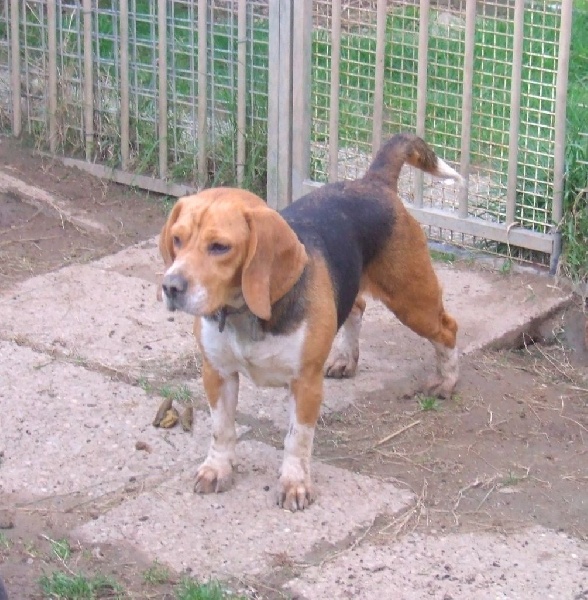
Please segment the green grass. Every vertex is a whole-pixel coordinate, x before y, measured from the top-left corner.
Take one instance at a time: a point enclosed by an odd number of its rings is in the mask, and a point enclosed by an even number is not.
[[[111,579],[100,575],[89,577],[82,574],[73,574],[56,571],[48,575],[44,575],[39,581],[40,587],[46,598],[58,600],[94,600],[100,598],[120,598],[122,592],[120,586]]]
[[[429,252],[432,260],[439,262],[452,263],[456,261],[457,259],[456,255],[452,253],[430,249]]]
[[[178,403],[185,403],[191,401],[192,397],[192,393],[189,387],[184,384],[178,386],[170,385],[165,385],[160,388],[159,393],[163,398],[168,398]]]
[[[60,571],[55,571],[50,574],[43,575],[38,582],[45,600],[76,600],[123,599],[137,596],[129,594],[114,580],[99,574],[93,575]],[[213,581],[202,583],[192,579],[184,579],[173,587],[173,591],[162,595],[148,590],[144,597],[148,598],[163,597],[178,600],[244,600],[244,598],[225,591],[219,582]],[[152,587],[169,584],[172,578],[170,572],[156,561],[152,567],[143,573],[143,585]]]
[[[176,590],[176,600],[224,600],[231,598],[235,600],[239,600],[239,598],[233,595],[228,595],[217,582],[210,582],[206,584],[203,584],[187,579],[182,581]]]
[[[58,540],[51,540],[51,549],[53,554],[59,559],[63,562],[67,561],[70,557],[72,552],[71,547],[68,540],[64,539]]]
[[[434,397],[430,396],[422,396],[418,398],[418,402],[420,410],[424,412],[435,411],[439,410],[440,405],[438,399]]]
[[[145,583],[152,584],[160,584],[164,583],[169,582],[171,578],[171,574],[168,568],[156,561],[151,567],[144,571],[143,575],[143,579]]]
[[[588,285],[588,37],[585,33],[588,29],[588,1],[574,2],[573,27],[568,93],[567,135],[566,146],[566,173],[564,195],[564,218],[561,229],[564,246],[561,264],[563,272],[570,276],[576,283]]]

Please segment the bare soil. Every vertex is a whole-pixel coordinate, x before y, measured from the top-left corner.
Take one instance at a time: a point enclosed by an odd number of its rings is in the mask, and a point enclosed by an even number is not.
[[[478,353],[463,360],[461,379],[454,398],[440,402],[404,394],[398,388],[369,393],[348,409],[323,418],[316,440],[315,457],[343,468],[388,480],[413,490],[419,501],[393,521],[377,521],[365,534],[365,538],[386,544],[413,529],[431,534],[464,531],[510,531],[538,524],[588,540],[588,351],[585,338],[586,317],[579,302],[547,323],[535,339],[520,340],[520,346]],[[78,228],[49,207],[38,208],[12,192],[0,194],[0,283],[3,287],[74,262],[90,261],[158,233],[165,215],[164,200],[104,182],[35,155],[12,140],[1,139],[0,160],[14,176],[72,201],[94,220],[106,226],[108,234]],[[151,565],[145,557],[116,546],[103,545],[99,556],[70,539],[74,555],[64,564],[53,551],[52,540],[64,539],[77,524],[92,517],[91,509],[71,512],[49,504],[11,512],[8,497],[0,499],[0,573],[7,583],[29,581],[29,585],[19,589],[19,598],[43,598],[37,580],[57,570],[114,576],[132,598],[172,598],[173,585],[183,574],[171,573],[155,581],[145,575]],[[263,598],[285,597],[278,591],[282,582],[296,573],[296,566],[276,559],[275,574],[267,580],[232,583],[248,596]],[[278,446],[283,435],[270,425],[257,424],[250,435]]]
[[[5,288],[28,277],[57,269],[68,264],[93,260],[121,249],[158,233],[161,227],[166,205],[160,197],[88,176],[80,170],[67,168],[59,161],[41,157],[13,140],[0,137],[0,163],[7,174],[40,188],[74,205],[77,212],[94,220],[104,226],[102,230],[80,226],[79,221],[72,221],[55,207],[33,203],[16,189],[8,189],[0,194],[0,287]]]

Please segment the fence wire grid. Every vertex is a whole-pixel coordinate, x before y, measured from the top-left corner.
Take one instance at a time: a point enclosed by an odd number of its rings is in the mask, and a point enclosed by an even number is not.
[[[22,129],[41,149],[136,174],[199,186],[237,183],[265,196],[269,108],[274,90],[269,89],[271,5],[268,0],[158,0],[56,0],[4,0],[0,8],[0,125],[5,132],[14,131],[15,110],[22,114]],[[464,133],[469,135],[468,192],[467,215],[502,225],[515,221],[519,228],[547,235],[553,228],[556,85],[560,48],[561,2],[542,0],[524,3],[524,13],[517,13],[518,0],[477,1],[474,28],[468,29],[466,0],[431,0],[426,23],[426,95],[424,122],[419,126],[419,45],[422,35],[423,14],[418,1],[312,0],[312,31],[310,109],[310,178],[317,182],[362,176],[371,160],[375,146],[375,131],[383,139],[397,132],[421,130],[425,138],[445,160],[458,167],[462,159]],[[428,179],[421,198],[415,198],[415,177],[408,172],[400,182],[403,199],[452,214],[460,211],[457,191]],[[509,255],[514,251],[506,244],[427,223],[432,238]],[[464,93],[467,50],[472,47],[471,114],[464,130]],[[384,41],[383,77],[378,80],[378,34]],[[511,109],[515,79],[520,76],[520,102],[514,115]],[[513,118],[518,118],[518,144],[513,157],[511,129]],[[517,259],[544,260],[535,253],[519,249]],[[520,72],[516,72],[517,43],[523,44]],[[13,4],[18,6],[18,28],[11,21]],[[380,92],[383,99],[381,114],[373,113]],[[517,14],[523,14],[519,39],[516,30]],[[14,34],[18,35],[17,60],[12,50]]]

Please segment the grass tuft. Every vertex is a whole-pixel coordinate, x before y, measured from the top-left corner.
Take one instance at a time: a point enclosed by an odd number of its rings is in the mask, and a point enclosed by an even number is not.
[[[71,556],[72,552],[71,547],[67,539],[62,539],[58,540],[51,540],[51,550],[54,555],[59,559],[64,562],[68,560]]]
[[[157,561],[155,561],[152,566],[147,569],[143,574],[143,579],[145,583],[152,584],[161,584],[169,582],[171,579],[171,574],[169,570],[166,566],[162,565]]]
[[[159,393],[162,397],[180,403],[186,403],[192,401],[192,393],[189,387],[184,384],[177,386],[169,385],[165,385],[160,388]]]
[[[191,579],[184,579],[176,589],[176,600],[226,600],[229,598],[239,599],[225,592],[218,582],[210,582],[205,584],[199,583]]]
[[[48,575],[44,575],[39,582],[42,591],[46,598],[58,600],[95,600],[101,598],[117,598],[121,592],[120,586],[111,579],[100,575],[91,577],[81,574],[71,574],[57,571]]]
[[[440,406],[439,400],[435,397],[429,396],[419,396],[418,401],[420,410],[424,412],[431,411],[435,411],[439,410]]]

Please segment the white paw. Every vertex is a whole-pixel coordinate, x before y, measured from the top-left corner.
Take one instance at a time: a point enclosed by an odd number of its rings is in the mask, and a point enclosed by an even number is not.
[[[278,482],[276,497],[277,504],[282,508],[289,511],[294,512],[308,508],[314,500],[313,490],[309,480],[301,479],[293,479],[281,476]]]
[[[217,463],[213,464],[206,461],[198,468],[194,490],[197,493],[205,494],[210,493],[218,493],[226,491],[232,486],[232,467],[230,462],[224,463]]]
[[[356,373],[359,356],[359,347],[354,352],[348,349],[343,350],[334,347],[329,356],[325,365],[325,376],[332,378],[348,378],[353,377]]]

